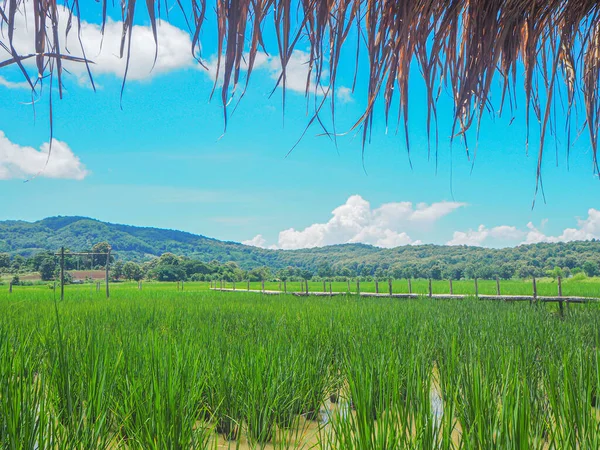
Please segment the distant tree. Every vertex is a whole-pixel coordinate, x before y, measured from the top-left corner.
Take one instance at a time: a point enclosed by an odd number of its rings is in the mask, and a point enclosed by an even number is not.
[[[143,268],[134,262],[130,261],[123,264],[123,277],[128,280],[132,280],[139,281],[143,279],[144,275]]]
[[[11,283],[12,285],[17,286],[20,284],[20,279],[18,275],[14,275],[12,278]]]
[[[185,272],[181,267],[173,265],[158,265],[150,274],[150,276],[158,281],[171,281],[169,282],[186,280],[186,276]]]
[[[354,275],[353,274],[350,268],[346,267],[343,267],[340,272],[341,277],[350,278]]]
[[[27,261],[23,256],[16,254],[13,258],[11,264],[11,271],[13,272],[17,272],[24,268],[27,262]]]
[[[509,264],[504,264],[502,265],[501,265],[498,271],[498,276],[502,279],[507,280],[513,277],[514,276],[515,270],[513,266]]]
[[[39,270],[40,276],[43,281],[49,281],[54,279],[54,277],[56,266],[54,258],[48,257],[43,259],[39,265]]]
[[[430,272],[430,277],[435,280],[441,280],[442,278],[442,267],[437,263],[436,263],[431,267]]]
[[[168,252],[162,254],[159,259],[159,265],[174,266],[179,266],[182,262],[182,258],[172,253]]]
[[[598,265],[592,261],[589,260],[584,262],[582,268],[585,273],[589,277],[595,276],[598,272]]]
[[[110,275],[113,280],[120,280],[122,276],[123,277],[124,273],[123,270],[124,266],[124,262],[120,260],[118,260],[111,266],[110,267],[110,271],[111,269]]]
[[[9,254],[5,253],[0,253],[0,271],[4,271],[2,270],[7,269],[10,267],[11,263]]]
[[[571,270],[571,274],[574,276],[578,274],[583,272],[583,269],[580,267],[575,267]]]
[[[550,270],[547,272],[548,276],[554,279],[555,280],[559,277],[563,277],[564,275],[563,270],[559,267],[557,266],[553,268],[555,269]]]
[[[300,272],[300,276],[305,280],[310,280],[313,276],[314,275],[312,271],[307,269],[302,269]]]
[[[105,267],[108,258],[104,255],[111,250],[111,245],[107,242],[100,242],[95,244],[92,248],[92,253],[101,253],[97,255],[93,255],[93,263],[94,267]],[[115,258],[111,257],[111,261]]]

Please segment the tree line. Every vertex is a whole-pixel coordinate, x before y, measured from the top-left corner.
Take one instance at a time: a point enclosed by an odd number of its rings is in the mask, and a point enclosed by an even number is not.
[[[252,268],[244,268],[236,261],[223,262],[215,259],[208,261],[167,252],[142,262],[128,260],[117,252],[112,252],[110,260],[110,276],[114,281],[147,279],[161,281],[205,281],[212,280],[241,281],[321,279],[375,278],[382,279],[420,278],[445,279],[502,279],[559,276],[568,277],[580,273],[590,276],[600,275],[600,245],[595,241],[564,244],[542,244],[504,249],[488,249],[468,247],[423,246],[403,247],[386,251],[382,250],[377,261],[373,260],[370,253],[365,253],[365,246],[337,246],[307,251],[285,252],[291,263],[283,267],[279,264],[274,266],[259,264]],[[53,252],[41,251],[27,258],[18,254],[0,253],[0,272],[17,275],[25,273],[38,272],[43,281],[57,279],[59,267],[58,256]],[[70,272],[102,269],[106,267],[109,243],[100,241],[87,250],[79,251],[97,253],[93,255],[73,255],[66,249],[64,264],[68,279]]]

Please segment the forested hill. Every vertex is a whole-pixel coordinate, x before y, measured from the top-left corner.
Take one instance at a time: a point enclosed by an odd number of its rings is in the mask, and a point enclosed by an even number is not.
[[[555,267],[572,269],[586,265],[588,271],[600,271],[600,241],[526,245],[514,248],[490,249],[476,247],[425,245],[385,249],[359,244],[347,244],[311,249],[289,251],[261,249],[232,242],[225,242],[181,231],[113,224],[83,217],[52,217],[35,222],[13,221],[0,222],[0,252],[28,256],[43,251],[54,251],[63,246],[72,250],[88,250],[96,243],[103,241],[109,242],[118,258],[124,260],[144,261],[167,252],[203,261],[236,262],[243,270],[266,266],[274,270],[290,266],[298,267],[318,273],[357,275],[395,274],[395,276],[440,276],[456,278],[475,275],[485,278],[494,275],[506,277],[514,275],[526,276],[542,274]]]

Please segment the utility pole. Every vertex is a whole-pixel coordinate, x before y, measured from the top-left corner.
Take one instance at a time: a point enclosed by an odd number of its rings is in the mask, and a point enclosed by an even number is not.
[[[106,286],[106,295],[107,299],[110,298],[109,281],[109,272],[110,258],[111,248],[109,247],[107,251],[106,270],[105,276]]]
[[[60,275],[61,295],[61,301],[64,300],[64,251],[64,247],[61,247],[60,264]]]

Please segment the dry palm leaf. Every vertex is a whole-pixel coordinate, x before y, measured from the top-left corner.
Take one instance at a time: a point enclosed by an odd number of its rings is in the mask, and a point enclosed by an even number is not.
[[[537,178],[540,186],[544,142],[557,102],[557,92],[566,91],[565,117],[567,129],[576,98],[582,97],[585,107],[585,122],[580,126],[588,128],[596,173],[600,103],[598,99],[600,64],[600,9],[597,0],[299,0],[293,3],[289,0],[215,0],[215,5],[207,5],[206,0],[176,0],[190,26],[192,53],[199,61],[200,37],[209,7],[215,9],[217,24],[217,71],[226,124],[231,93],[239,82],[241,70],[247,70],[244,92],[254,67],[257,54],[265,50],[263,30],[267,22],[273,21],[282,73],[276,85],[283,87],[283,104],[287,85],[286,68],[294,51],[304,37],[310,47],[305,95],[315,94],[315,111],[309,123],[318,122],[324,127],[319,115],[327,99],[335,116],[335,87],[342,50],[345,45],[356,47],[356,66],[359,61],[359,50],[366,47],[369,74],[365,110],[352,129],[362,128],[363,144],[369,139],[377,99],[382,98],[386,123],[394,102],[399,102],[398,119],[404,125],[408,148],[408,128],[409,74],[413,63],[417,63],[427,87],[427,133],[437,119],[436,105],[441,87],[446,87],[454,98],[454,122],[452,134],[466,139],[466,131],[474,126],[478,129],[482,114],[489,108],[492,80],[502,80],[500,113],[508,97],[512,108],[516,102],[517,73],[524,68],[523,85],[528,129],[530,110],[540,123]],[[91,83],[93,70],[88,59],[71,57],[65,47],[66,38],[58,32],[58,12],[61,7],[70,13],[68,35],[73,16],[79,25],[79,0],[3,0],[0,4],[0,44],[9,56],[0,66],[16,65],[33,90],[46,78],[55,79],[62,97],[63,60],[77,61],[87,65]],[[20,54],[13,45],[15,15],[24,8],[24,1],[33,3],[32,45],[36,51]],[[120,0],[123,24],[120,56],[126,59],[125,84],[131,51],[131,40],[136,0]],[[156,29],[161,10],[160,0],[145,0],[156,46],[160,46]],[[98,0],[101,4],[103,21],[102,32],[107,19],[107,9],[114,6],[109,0]],[[24,61],[34,59],[39,75],[32,79]],[[353,27],[360,42],[345,43]]]

